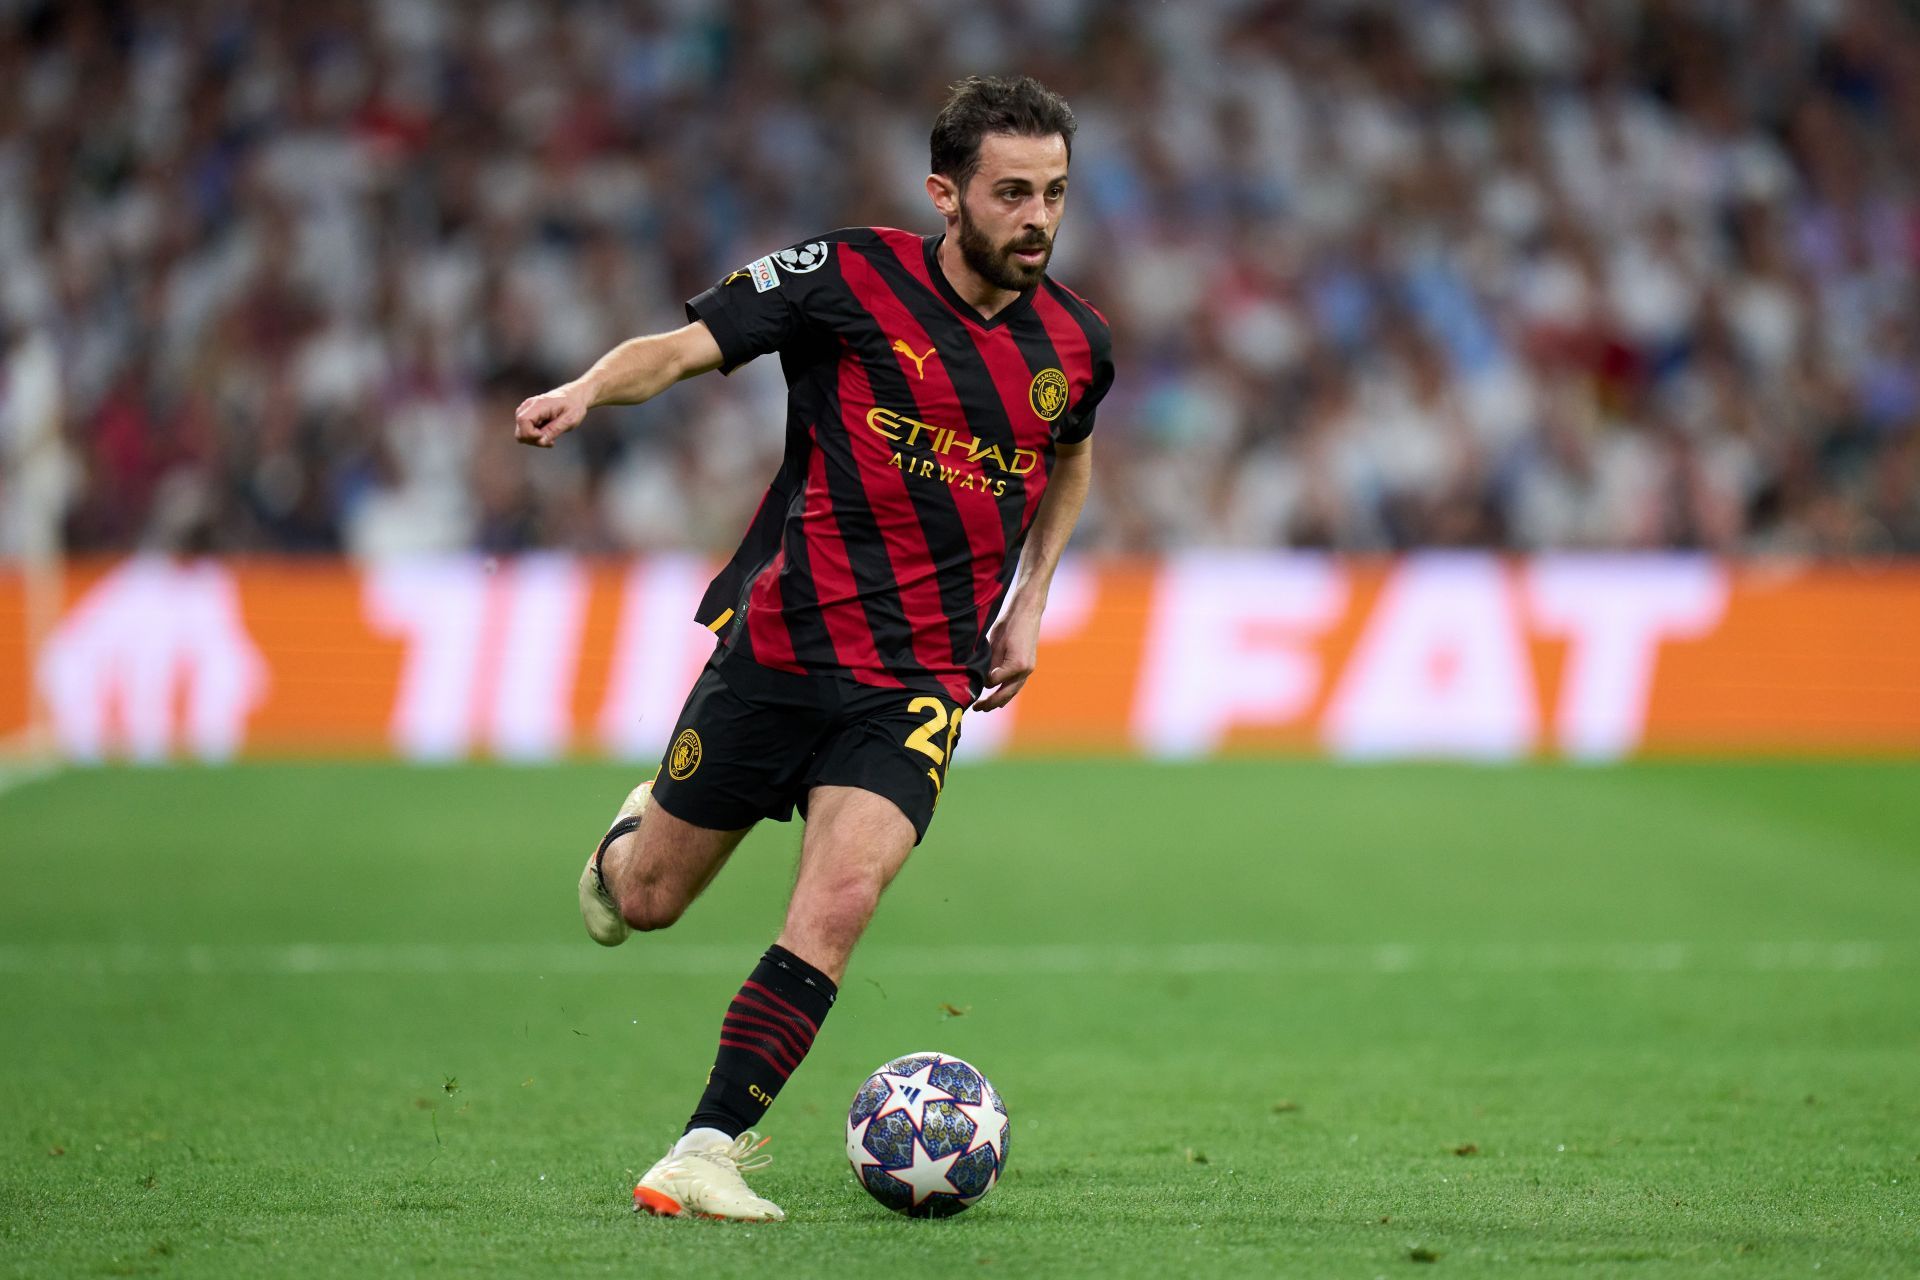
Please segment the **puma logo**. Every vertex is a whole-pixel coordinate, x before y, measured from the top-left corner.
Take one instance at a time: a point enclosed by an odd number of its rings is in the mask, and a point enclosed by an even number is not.
[[[904,339],[895,339],[892,344],[892,350],[905,356],[914,361],[918,379],[924,380],[924,360],[937,354],[937,349],[930,346],[927,352],[917,355]]]

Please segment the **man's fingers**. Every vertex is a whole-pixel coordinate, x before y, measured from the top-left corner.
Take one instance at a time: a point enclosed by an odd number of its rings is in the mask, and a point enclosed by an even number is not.
[[[980,711],[990,711],[1007,705],[1022,689],[1028,678],[1027,674],[1022,674],[1001,684],[986,696],[976,701],[973,709]]]
[[[515,415],[515,428],[516,438],[526,443],[535,443],[542,433],[541,428],[544,423],[551,415],[550,407],[538,403],[534,399],[521,404]]]
[[[543,396],[526,400],[516,412],[515,435],[518,442],[549,449],[558,437],[576,425],[578,418],[563,401]]]
[[[1013,679],[1023,679],[1032,673],[1034,668],[1030,665],[1001,664],[990,667],[986,683],[990,686],[997,686]]]
[[[985,681],[991,691],[973,704],[975,710],[990,711],[1006,705],[1018,693],[1034,670],[1034,665],[1004,662],[990,667]]]

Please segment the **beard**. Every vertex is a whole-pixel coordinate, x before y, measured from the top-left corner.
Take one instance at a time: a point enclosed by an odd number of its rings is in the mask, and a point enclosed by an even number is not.
[[[958,245],[964,262],[977,275],[997,288],[1021,293],[1038,285],[1044,276],[1051,256],[1051,240],[1039,232],[1026,233],[1003,245],[995,246],[969,215],[963,200],[959,208],[959,232]],[[1043,256],[1038,262],[1030,265],[1012,256],[1017,250],[1043,248]]]

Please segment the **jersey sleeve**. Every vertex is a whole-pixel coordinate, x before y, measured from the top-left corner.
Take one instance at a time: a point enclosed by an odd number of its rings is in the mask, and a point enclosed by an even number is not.
[[[721,373],[729,373],[759,356],[780,350],[796,342],[813,327],[814,300],[836,247],[832,241],[817,238],[749,262],[685,304],[689,320],[706,323],[722,353]]]
[[[1113,385],[1114,373],[1110,341],[1102,341],[1093,353],[1093,377],[1087,392],[1070,409],[1054,438],[1056,444],[1076,444],[1086,441],[1093,432],[1096,409]]]

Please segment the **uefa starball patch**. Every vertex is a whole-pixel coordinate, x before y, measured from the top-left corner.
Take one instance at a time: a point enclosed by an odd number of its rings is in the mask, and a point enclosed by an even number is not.
[[[830,255],[830,247],[825,241],[817,241],[782,250],[773,255],[775,261],[793,274],[804,274],[818,269]]]

